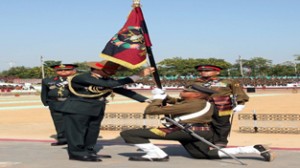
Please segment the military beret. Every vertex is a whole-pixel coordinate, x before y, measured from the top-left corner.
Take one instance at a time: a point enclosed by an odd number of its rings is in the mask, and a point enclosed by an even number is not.
[[[72,64],[59,64],[55,65],[49,66],[55,70],[66,70],[73,69],[77,67],[78,67],[78,65]]]
[[[208,64],[204,65],[199,65],[195,66],[195,69],[199,71],[220,71],[223,69],[221,67],[213,65],[209,65]]]
[[[210,94],[218,93],[216,91],[209,89],[205,87],[202,87],[202,86],[195,84],[191,84],[193,85],[190,85],[184,88],[184,91],[194,92],[198,92],[207,94],[212,95]]]

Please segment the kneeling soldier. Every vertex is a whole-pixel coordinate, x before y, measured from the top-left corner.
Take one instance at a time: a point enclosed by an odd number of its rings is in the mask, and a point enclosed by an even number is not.
[[[163,90],[157,88],[152,91],[154,100],[145,108],[145,113],[149,115],[170,115],[175,120],[188,127],[195,132],[195,133],[209,141],[212,139],[213,135],[211,128],[212,115],[215,107],[208,102],[210,96],[216,92],[207,88],[195,84],[190,86],[189,86],[180,93],[180,98],[173,98],[165,94]],[[123,131],[120,133],[122,138],[124,139],[126,143],[133,144],[140,149],[147,153],[142,156],[133,156],[128,159],[132,161],[169,161],[169,156],[164,151],[150,142],[149,139],[175,140],[180,142],[192,157],[200,159],[219,159],[228,156],[217,149],[213,149],[211,150],[208,144],[203,142],[175,126],[168,126],[163,128],[141,129],[135,129]],[[253,146],[230,148],[224,148],[223,151],[233,155],[237,154],[252,153],[260,155],[267,161],[270,161],[274,159],[274,154],[263,145],[255,145]],[[164,98],[168,104],[174,104],[171,106],[162,106]]]

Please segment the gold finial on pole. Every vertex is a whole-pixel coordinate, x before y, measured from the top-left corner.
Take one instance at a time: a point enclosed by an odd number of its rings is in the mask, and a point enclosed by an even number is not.
[[[140,0],[133,0],[132,8],[133,7],[140,7]]]

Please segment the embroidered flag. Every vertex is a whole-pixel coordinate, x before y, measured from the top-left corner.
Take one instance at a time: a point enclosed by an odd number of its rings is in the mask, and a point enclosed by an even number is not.
[[[148,33],[148,32],[141,8],[139,6],[133,8],[129,15],[127,20],[125,24],[119,32],[111,38],[109,42],[108,42],[100,55],[100,57],[110,61],[121,65],[130,69],[134,69],[140,67],[146,62],[147,48],[152,46]]]

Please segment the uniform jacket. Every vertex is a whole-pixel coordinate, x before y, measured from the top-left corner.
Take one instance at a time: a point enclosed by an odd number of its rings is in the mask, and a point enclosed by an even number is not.
[[[201,111],[202,110],[206,107],[206,104],[207,100],[201,99],[186,100],[175,98],[173,98],[169,96],[168,95],[166,99],[168,103],[173,105],[162,106],[162,101],[164,100],[157,99],[153,100],[153,102],[149,104],[145,110],[145,113],[149,115],[156,115],[160,114],[167,115],[171,115],[172,118]],[[211,122],[214,107],[215,106],[211,105],[210,109],[203,115],[199,117],[187,120],[181,121],[184,123],[207,123]]]
[[[208,80],[200,79],[194,82],[196,83],[209,88],[218,92],[218,93],[212,95],[212,97],[227,96],[236,96],[236,100],[237,104],[245,104],[245,102],[249,101],[249,97],[248,96],[244,91],[242,87],[237,81],[230,79],[220,79],[219,78],[212,80]]]
[[[96,94],[87,89],[90,87],[95,88],[95,90],[102,91],[108,89],[112,89],[116,93],[129,97],[140,102],[144,102],[148,98],[130,90],[122,88],[123,85],[135,82],[131,78],[127,78],[116,80],[112,78],[99,78],[94,76],[90,73],[84,73],[74,77],[71,81],[71,86],[77,93],[87,95],[92,95]],[[105,110],[105,105],[106,103],[105,98],[111,94],[111,92],[105,94],[101,96],[95,97],[90,97],[90,98],[78,96],[71,92],[70,97],[61,108],[62,111],[70,113],[74,113],[94,116],[98,116],[102,112]]]
[[[231,114],[232,112],[233,107],[238,104],[244,104],[249,101],[249,97],[248,96],[244,91],[242,87],[237,81],[230,79],[220,79],[218,78],[206,80],[206,79],[201,78],[194,82],[195,83],[211,89],[217,91],[217,93],[213,94],[211,97],[211,102],[214,102],[219,111],[219,115],[222,116],[226,116]]]
[[[67,85],[58,85],[61,83],[67,80],[64,78],[56,76],[56,77],[45,78],[42,80],[41,99],[43,105],[48,106],[49,106],[50,109],[59,110],[58,108],[60,107],[63,102],[62,100],[63,100],[69,96],[69,91],[67,87]]]

